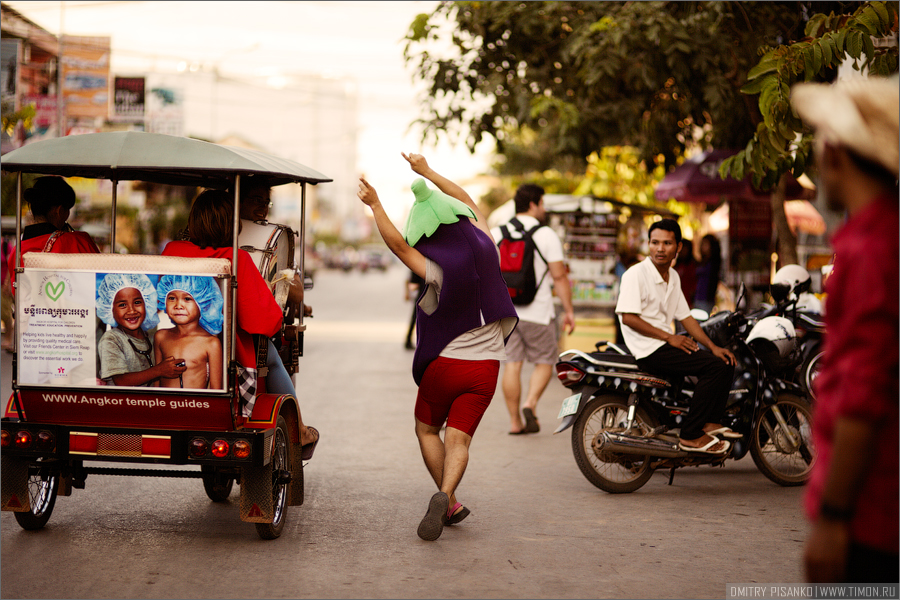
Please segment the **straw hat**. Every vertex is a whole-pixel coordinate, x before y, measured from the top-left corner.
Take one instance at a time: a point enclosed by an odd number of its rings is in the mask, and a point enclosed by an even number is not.
[[[874,77],[840,80],[834,84],[802,83],[793,86],[791,102],[801,118],[816,129],[818,135],[833,144],[845,146],[859,155],[885,167],[896,176],[900,170],[900,83],[897,76],[889,78]]]

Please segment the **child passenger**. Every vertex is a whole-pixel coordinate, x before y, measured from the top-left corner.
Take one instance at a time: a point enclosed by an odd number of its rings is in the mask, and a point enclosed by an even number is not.
[[[204,388],[223,389],[223,363],[222,344],[217,336],[222,330],[224,318],[224,301],[220,290],[213,277],[175,275],[163,275],[158,284],[158,309],[164,310],[175,328],[158,330],[155,336],[155,354],[157,362],[164,356],[178,355],[186,362],[187,369],[179,379],[160,381],[162,387]]]
[[[183,359],[172,357],[154,365],[152,345],[147,332],[159,323],[156,312],[157,294],[148,276],[140,274],[114,274],[98,275],[96,302],[97,314],[110,328],[101,338],[98,344],[98,351],[100,363],[100,379],[118,386],[149,386],[158,379],[177,378],[186,368],[176,365]],[[147,313],[148,305],[151,311]]]

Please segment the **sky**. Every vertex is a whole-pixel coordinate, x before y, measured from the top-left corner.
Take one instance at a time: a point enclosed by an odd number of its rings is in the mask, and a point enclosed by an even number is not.
[[[152,72],[175,72],[182,62],[218,66],[221,75],[242,78],[263,76],[273,78],[312,74],[346,79],[357,88],[359,112],[357,166],[377,188],[396,190],[406,187],[416,178],[399,152],[421,152],[438,172],[461,184],[489,170],[490,148],[483,143],[475,157],[460,143],[443,142],[435,148],[421,145],[418,133],[407,129],[420,112],[411,69],[403,62],[403,38],[416,14],[434,11],[436,1],[354,2],[307,1],[301,2],[170,2],[115,1],[99,2],[89,0],[80,2],[30,1],[7,2],[17,11],[54,34],[111,36],[111,72],[129,75]],[[412,198],[381,197],[389,213],[396,219]],[[476,198],[477,190],[468,190]]]

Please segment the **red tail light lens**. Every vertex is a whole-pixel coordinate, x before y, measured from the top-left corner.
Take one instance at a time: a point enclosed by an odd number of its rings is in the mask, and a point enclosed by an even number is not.
[[[233,447],[234,456],[241,459],[250,457],[251,452],[251,446],[249,442],[245,440],[235,440]]]
[[[209,446],[208,442],[204,439],[200,438],[194,438],[189,445],[189,452],[191,456],[197,458],[205,456],[209,451]]]
[[[2,430],[2,447],[5,448],[10,446],[12,442],[12,437],[8,430]]]
[[[52,433],[45,431],[40,431],[37,435],[36,445],[38,449],[43,450],[52,450],[55,446],[55,439]]]
[[[16,436],[15,445],[20,448],[29,448],[32,443],[32,435],[29,431],[25,430],[20,430]]]
[[[581,381],[586,375],[584,372],[572,365],[567,363],[556,364],[557,376],[560,382],[565,386],[570,386]]]
[[[219,458],[227,456],[230,448],[228,442],[222,439],[218,439],[213,442],[211,451],[214,456]]]

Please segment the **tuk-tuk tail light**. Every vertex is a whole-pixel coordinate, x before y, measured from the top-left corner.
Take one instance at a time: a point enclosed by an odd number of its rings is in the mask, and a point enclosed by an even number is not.
[[[214,456],[220,458],[224,457],[228,455],[230,449],[230,445],[226,440],[222,439],[216,439],[212,444],[211,451]]]
[[[234,442],[233,448],[234,456],[237,458],[248,458],[251,453],[251,444],[247,440],[239,439]]]
[[[36,447],[40,450],[53,450],[55,447],[55,436],[51,432],[47,431],[41,431],[37,433]]]
[[[209,451],[209,443],[204,438],[194,438],[189,445],[189,452],[192,457],[199,458],[204,457]]]
[[[21,430],[17,432],[15,442],[16,447],[23,449],[30,448],[33,439],[30,431],[26,430]]]

